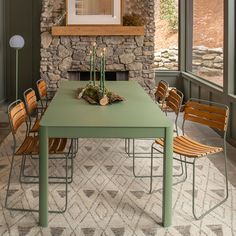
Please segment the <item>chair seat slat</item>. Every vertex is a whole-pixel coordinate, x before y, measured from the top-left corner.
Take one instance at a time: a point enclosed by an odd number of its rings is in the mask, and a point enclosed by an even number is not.
[[[187,137],[188,136],[178,136],[174,138],[173,147],[173,149],[174,153],[182,155],[188,157],[194,157],[196,158],[212,154],[217,153],[222,151],[223,149],[219,147],[215,147],[204,145]],[[156,143],[162,146],[164,146],[164,140],[162,139],[156,139]],[[193,146],[194,143],[194,148]]]

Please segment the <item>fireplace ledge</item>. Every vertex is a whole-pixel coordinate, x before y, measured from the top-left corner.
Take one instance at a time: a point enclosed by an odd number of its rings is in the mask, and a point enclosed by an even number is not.
[[[143,36],[144,34],[144,26],[114,26],[109,25],[87,26],[83,26],[77,25],[79,26],[56,26],[52,27],[52,35],[55,36],[96,36],[100,35],[107,36],[125,36],[123,35],[130,36]]]

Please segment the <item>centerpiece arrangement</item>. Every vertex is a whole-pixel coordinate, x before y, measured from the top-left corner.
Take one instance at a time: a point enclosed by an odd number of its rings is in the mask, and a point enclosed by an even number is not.
[[[103,106],[109,104],[122,101],[125,99],[109,90],[105,87],[105,83],[106,77],[105,79],[106,65],[106,48],[103,48],[100,55],[100,76],[99,81],[97,81],[96,74],[96,61],[97,57],[96,56],[96,52],[97,48],[96,43],[93,43],[92,49],[89,54],[90,58],[90,79],[87,85],[83,88],[78,88],[77,93],[77,98],[79,99],[83,98],[91,104],[99,104]]]

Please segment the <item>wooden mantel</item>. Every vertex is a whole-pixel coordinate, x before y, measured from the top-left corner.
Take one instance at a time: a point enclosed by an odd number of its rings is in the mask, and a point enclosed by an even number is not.
[[[56,26],[52,27],[52,35],[55,36],[101,36],[99,35],[108,36],[115,36],[119,35],[124,36],[124,35],[131,36],[143,36],[144,34],[144,26],[114,26],[108,25],[104,26],[99,25],[97,26]]]

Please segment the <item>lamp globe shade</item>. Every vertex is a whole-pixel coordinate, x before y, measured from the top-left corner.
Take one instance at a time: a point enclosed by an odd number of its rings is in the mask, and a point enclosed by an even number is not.
[[[25,42],[23,37],[19,35],[15,35],[11,37],[9,43],[10,47],[16,49],[20,49],[24,47]]]

